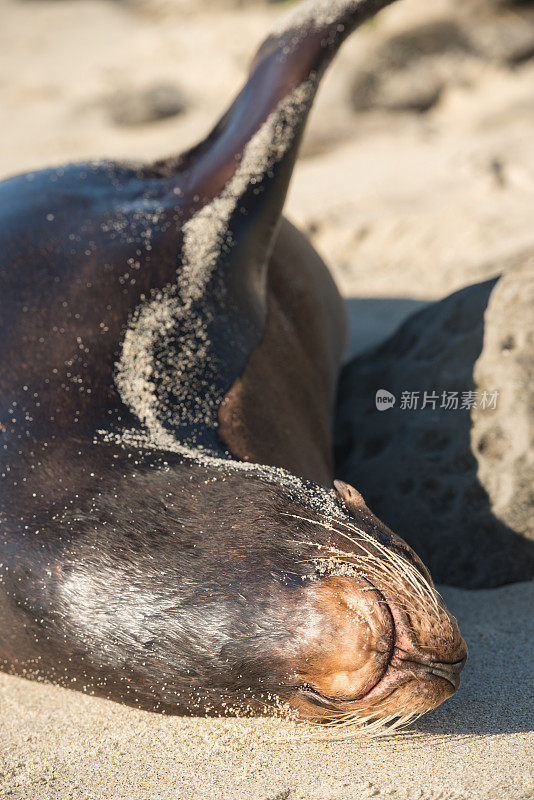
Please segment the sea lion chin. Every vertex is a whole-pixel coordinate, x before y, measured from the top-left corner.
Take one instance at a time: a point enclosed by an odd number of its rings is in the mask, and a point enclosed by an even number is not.
[[[455,691],[468,650],[417,554],[373,515],[355,488],[333,480],[331,429],[335,391],[346,331],[343,303],[324,264],[306,239],[280,216],[304,127],[321,75],[346,36],[389,0],[309,0],[291,12],[260,47],[245,87],[209,137],[187,153],[149,165],[77,164],[16,177],[0,183],[0,443],[1,507],[0,664],[4,669],[153,710],[193,714],[262,712],[276,706],[310,721],[368,727],[400,724],[435,707]]]

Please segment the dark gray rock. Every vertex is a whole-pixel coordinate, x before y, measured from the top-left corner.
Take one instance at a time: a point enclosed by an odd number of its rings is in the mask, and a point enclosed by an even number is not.
[[[436,20],[417,24],[406,30],[389,36],[382,44],[376,53],[376,58],[385,66],[391,69],[401,69],[411,62],[426,57],[451,52],[461,53],[471,50],[470,40],[456,20],[444,17]]]
[[[361,71],[354,82],[352,90],[352,99],[353,107],[358,111],[365,111],[374,109],[395,112],[412,112],[423,113],[429,110],[438,103],[445,84],[442,76],[434,68],[433,60],[423,59],[400,71],[383,70],[378,72]]]
[[[473,44],[479,56],[511,66],[516,66],[534,58],[534,13],[530,12],[529,14],[509,14],[497,15],[493,18],[483,20],[478,24],[473,26],[472,37]]]
[[[372,510],[412,545],[429,566],[436,581],[466,587],[490,587],[534,577],[534,260],[527,260],[501,278],[471,286],[413,315],[389,340],[375,350],[354,359],[345,369],[340,382],[335,438],[338,476],[358,487]],[[497,408],[453,409],[442,407],[443,393],[461,393],[477,392],[478,406],[498,390]],[[377,390],[386,390],[397,397],[394,408],[377,411],[375,397]],[[402,407],[403,392],[419,392],[419,407],[410,411]],[[421,407],[425,392],[437,394],[436,408]]]
[[[439,100],[443,89],[457,68],[458,57],[471,51],[470,41],[458,24],[454,20],[442,19],[413,27],[406,31],[391,36],[378,45],[372,56],[356,73],[352,88],[352,104],[355,110],[362,111],[374,109],[393,111],[424,112],[432,108]]]
[[[479,57],[513,67],[534,57],[534,0],[456,0],[458,8],[458,15],[462,20],[463,29],[468,32],[471,44]]]
[[[512,530],[534,542],[534,258],[506,274],[500,281],[492,293],[486,314],[484,347],[474,369],[474,379],[479,392],[488,391],[490,385],[502,387],[497,409],[488,414],[478,409],[473,412],[471,441],[479,465],[478,478],[491,500],[493,513]]]
[[[184,112],[187,108],[188,104],[181,90],[173,85],[161,83],[142,89],[119,90],[105,102],[112,120],[115,124],[123,126],[135,126],[149,123],[175,116]]]

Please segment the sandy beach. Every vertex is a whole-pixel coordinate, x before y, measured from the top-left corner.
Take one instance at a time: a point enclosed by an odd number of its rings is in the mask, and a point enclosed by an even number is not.
[[[453,0],[441,0],[429,10],[416,0],[408,0],[390,9],[348,43],[326,79],[311,120],[287,204],[287,215],[307,233],[328,263],[348,303],[351,325],[349,356],[385,339],[416,307],[499,273],[534,249],[534,147],[534,58],[514,63],[485,51],[476,18]],[[274,720],[181,719],[142,712],[66,690],[0,674],[0,797],[12,800],[179,800],[210,798],[264,800],[363,800],[371,797],[410,800],[523,800],[534,797],[533,584],[522,583],[484,591],[441,587],[469,645],[469,659],[458,695],[403,733],[389,738],[349,740]],[[206,133],[243,82],[251,56],[283,4],[211,5],[206,9],[178,0],[147,0],[133,4],[99,0],[24,2],[1,0],[0,103],[4,111],[0,135],[0,177],[70,161],[97,158],[148,160],[185,149]],[[387,37],[415,23],[452,17],[460,19],[478,46],[440,62],[444,83],[437,101],[427,113],[355,110],[352,99],[354,79]],[[163,86],[181,112],[151,121],[139,98],[155,86]]]

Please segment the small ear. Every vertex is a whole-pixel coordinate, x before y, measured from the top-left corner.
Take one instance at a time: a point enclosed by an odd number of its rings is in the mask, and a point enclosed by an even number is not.
[[[338,499],[350,509],[351,508],[358,507],[365,508],[366,506],[365,502],[361,494],[352,486],[340,480],[334,480],[334,486]]]

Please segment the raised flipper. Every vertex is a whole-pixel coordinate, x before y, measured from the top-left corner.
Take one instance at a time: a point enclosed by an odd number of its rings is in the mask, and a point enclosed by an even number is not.
[[[266,271],[302,134],[322,73],[345,38],[362,22],[392,0],[311,0],[296,7],[274,30],[255,56],[247,83],[227,113],[206,140],[180,158],[160,162],[152,169],[180,194],[180,206],[189,216],[182,226],[183,242],[177,283],[168,284],[154,299],[138,307],[126,336],[116,381],[123,400],[148,428],[153,438],[163,445],[166,436],[217,451],[221,446],[217,436],[217,411],[224,396],[243,371],[247,360],[263,336],[267,311]]]

